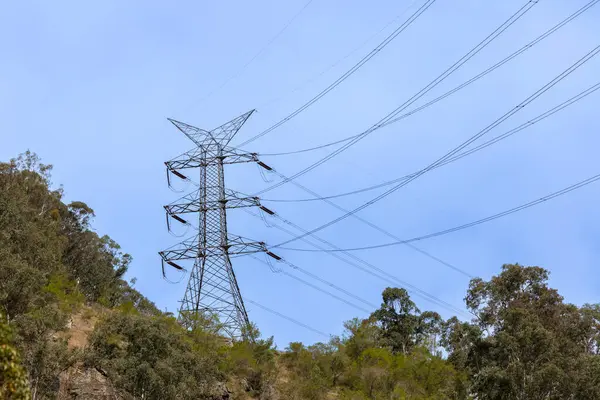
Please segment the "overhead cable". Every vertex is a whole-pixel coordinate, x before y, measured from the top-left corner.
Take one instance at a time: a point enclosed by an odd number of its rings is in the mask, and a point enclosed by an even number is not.
[[[282,259],[279,262],[288,266],[288,267],[314,279],[330,287],[375,309],[377,308],[377,305],[349,291],[342,288],[337,285],[286,260]],[[323,289],[281,269],[275,270],[271,268],[272,272],[276,273],[280,273],[287,276],[330,296],[353,307],[365,312],[368,313],[373,312],[366,309]],[[254,255],[248,255],[251,257],[260,262],[272,267],[270,263]],[[244,208],[244,210],[254,216],[261,216],[248,210]]]
[[[390,125],[427,108],[448,97],[475,82],[522,54],[566,25],[597,4],[600,0],[592,0],[575,12],[539,36],[505,58],[475,76],[443,94],[430,101],[395,118],[381,125],[378,129]],[[290,155],[314,151],[346,142],[360,136],[359,134],[321,145],[299,150],[275,153],[260,153],[260,156],[279,156]]]
[[[516,12],[484,39],[436,78],[401,105],[381,119],[379,121],[346,144],[302,170],[296,173],[286,180],[278,183],[260,191],[254,195],[259,195],[274,189],[311,171],[349,148],[373,132],[392,119],[446,79],[487,46],[528,12],[532,8],[539,2],[530,0]]]
[[[296,320],[288,316],[267,307],[260,304],[253,300],[248,298],[249,297],[244,296],[244,302],[252,304],[266,311],[289,321],[295,324],[304,328],[320,335],[328,338],[333,336],[310,326]]]
[[[286,260],[280,260],[291,268],[320,282],[334,289],[367,305],[374,309],[378,307],[377,305],[361,297],[330,282]]]
[[[299,282],[331,297],[352,307],[362,311],[368,314],[374,311],[377,307],[375,305],[373,310],[369,310],[361,306],[355,304],[341,297],[307,281],[301,278],[282,269],[276,272],[287,276]],[[267,262],[255,256],[250,256],[258,261],[267,265],[269,265]],[[328,282],[328,286],[335,287],[336,286]],[[318,279],[321,280],[321,278]]]
[[[271,132],[292,119],[315,103],[338,86],[357,71],[395,39],[437,0],[426,0],[424,4],[418,9],[396,29],[356,64],[322,91],[291,113],[270,127],[240,144],[238,147],[242,147]]]
[[[471,316],[465,311],[423,290],[372,264],[349,252],[340,252],[350,259],[346,259],[337,253],[327,253],[350,266],[393,285],[400,285],[405,288],[411,294],[419,297],[431,303],[446,309],[454,313],[469,317]],[[306,231],[296,224],[284,218],[278,214],[274,214],[273,217],[297,230],[304,232]],[[312,238],[329,247],[336,249],[341,249],[332,243],[316,235],[312,235]],[[276,223],[271,223],[272,226],[294,237],[295,233]],[[326,248],[303,237],[302,241],[318,249],[326,249]],[[259,218],[258,214],[247,209],[243,209],[248,213],[254,217]]]
[[[315,274],[296,265],[285,259],[281,259],[279,262],[285,264],[290,268],[314,279],[338,291],[375,309],[379,306],[353,293],[338,286],[333,283],[326,280]],[[265,261],[256,256],[251,256],[255,259],[261,262],[265,263]],[[275,272],[277,273],[282,273],[286,272],[280,269]]]
[[[222,89],[233,80],[235,79],[250,65],[267,50],[267,48],[273,44],[290,26],[308,7],[314,0],[308,0],[304,5],[267,43],[259,49],[259,51],[252,56],[245,64],[221,83],[218,87],[211,91],[199,102],[200,104],[207,100],[214,94]]]
[[[302,249],[283,247],[278,247],[281,249],[308,252],[317,252],[358,251],[382,248],[429,239],[435,237],[444,235],[468,228],[506,216],[524,210],[583,187],[600,180],[600,174],[598,174],[568,187],[535,200],[496,214],[465,224],[441,231],[405,240],[376,245],[341,249],[325,250]]]
[[[516,113],[522,110],[529,104],[549,90],[594,57],[600,52],[600,46],[597,46],[549,82],[543,86],[515,107],[510,110],[486,127],[461,144],[421,170],[408,179],[394,186],[383,193],[339,217],[332,220],[308,232],[311,233],[317,232],[343,220],[359,211],[368,207],[393,193],[428,172],[455,155],[468,146],[489,132]],[[273,247],[279,247],[299,239],[295,238],[281,243]]]
[[[469,278],[475,277],[463,269],[462,269],[414,245],[407,243],[406,246],[439,263]],[[330,205],[343,213],[348,213],[349,211],[328,199],[319,196],[319,194],[299,183],[292,180],[292,184]],[[352,217],[361,222],[391,238],[397,240],[401,240],[398,236],[371,222],[353,213]],[[286,177],[276,171],[274,172],[284,178]],[[305,233],[309,231],[302,229]]]
[[[488,147],[517,133],[553,115],[574,104],[600,89],[600,81],[576,95],[522,124],[510,130],[468,150],[463,151],[441,163],[433,169],[436,169],[454,162]],[[329,196],[307,198],[295,199],[277,199],[261,198],[261,201],[280,202],[304,202],[319,201],[348,196],[365,192],[392,185],[392,184],[404,181],[410,178],[418,173],[418,171],[407,175],[375,185],[351,191]]]
[[[272,104],[280,101],[289,95],[297,92],[318,79],[354,54],[381,33],[401,18],[413,7],[417,0],[413,0],[403,11],[387,23],[381,28],[344,56],[339,59],[317,74],[297,86],[286,94],[277,97],[267,101],[256,108],[260,110]]]

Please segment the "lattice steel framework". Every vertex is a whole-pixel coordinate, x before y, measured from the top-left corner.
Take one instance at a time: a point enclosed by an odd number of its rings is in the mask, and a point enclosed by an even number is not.
[[[194,169],[199,173],[198,189],[171,204],[164,206],[167,214],[167,224],[170,230],[170,218],[187,225],[193,225],[186,219],[184,214],[197,213],[198,223],[198,234],[160,253],[163,264],[163,275],[165,262],[176,269],[184,270],[178,260],[194,260],[185,293],[179,312],[179,320],[186,327],[193,328],[199,317],[217,316],[225,334],[233,338],[240,337],[243,329],[249,322],[245,307],[231,262],[230,256],[261,252],[275,256],[268,252],[264,243],[251,241],[240,236],[228,235],[226,209],[257,206],[270,213],[268,209],[264,208],[256,197],[245,197],[234,191],[225,189],[224,178],[224,164],[255,162],[263,165],[254,153],[243,153],[227,145],[254,111],[254,109],[210,131],[206,131],[175,120],[169,119],[176,127],[195,143],[198,147],[166,163],[168,184],[171,185],[171,174],[185,180],[190,180],[181,170]]]

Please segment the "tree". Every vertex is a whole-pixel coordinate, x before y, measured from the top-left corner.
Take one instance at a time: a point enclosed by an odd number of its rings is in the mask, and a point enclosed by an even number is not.
[[[274,341],[273,337],[262,339],[258,328],[253,324],[249,324],[242,329],[242,334],[243,340],[238,341],[234,341],[226,356],[223,366],[223,370],[238,377],[244,382],[245,390],[254,395],[259,395],[267,393],[273,389],[276,371]]]
[[[580,310],[582,321],[584,328],[587,333],[585,337],[586,344],[585,345],[587,354],[594,355],[600,355],[600,304],[585,304]]]
[[[211,398],[217,381],[222,378],[218,366],[221,361],[216,340],[209,345],[198,332],[189,332],[182,328],[174,318],[159,316],[149,316],[134,312],[112,312],[97,325],[91,337],[89,349],[85,357],[86,365],[105,371],[116,387],[137,398],[152,399],[196,399]]]
[[[517,265],[503,265],[501,273],[487,282],[478,278],[471,281],[466,299],[467,306],[475,316],[473,324],[461,323],[454,318],[444,325],[444,342],[449,353],[449,359],[458,368],[466,372],[470,379],[470,390],[480,399],[559,399],[570,398],[587,399],[600,398],[600,379],[591,377],[591,371],[598,371],[598,359],[592,356],[596,348],[597,332],[596,307],[590,306],[580,309],[573,305],[563,303],[563,299],[556,290],[547,286],[548,271],[538,267],[525,267]]]
[[[246,393],[233,395],[265,399],[316,400],[334,398],[358,400],[371,399],[462,399],[497,400],[544,399],[600,399],[600,304],[589,304],[579,307],[565,302],[558,292],[548,286],[548,270],[506,264],[491,280],[472,279],[465,300],[475,319],[464,322],[453,316],[445,322],[435,311],[420,311],[403,288],[388,288],[383,291],[381,307],[365,320],[356,318],[345,323],[344,336],[308,346],[292,342],[283,353],[275,350],[273,338],[263,338],[254,324],[244,328],[242,340],[232,342],[219,335],[222,325],[212,314],[194,316],[194,329],[184,330],[170,313],[163,313],[133,287],[136,279],[124,280],[131,258],[111,237],[96,234],[91,225],[96,213],[82,200],[64,204],[62,189],[51,189],[51,165],[42,164],[36,154],[29,152],[0,165],[0,298],[0,347],[0,399],[55,399],[61,372],[83,364],[104,374],[125,398],[162,399],[204,399],[227,398],[225,382],[241,385]],[[101,309],[102,316],[89,339],[89,346],[83,355],[67,346],[67,321],[87,303],[86,311]],[[446,349],[447,359],[438,350],[439,344]]]
[[[378,346],[379,338],[381,334],[380,329],[375,323],[373,318],[362,320],[355,318],[344,323],[345,333],[342,342],[344,346],[346,354],[353,360],[357,360],[364,350]]]
[[[393,377],[394,356],[386,349],[382,348],[371,348],[363,351],[356,365],[361,389],[366,394],[368,398],[375,398],[380,394],[384,395],[392,391],[395,383]]]
[[[402,288],[386,288],[382,294],[383,301],[381,307],[372,314],[372,318],[376,321],[381,330],[381,337],[385,345],[390,346],[394,353],[408,354],[416,345],[431,345],[435,348],[435,342],[434,338],[439,335],[440,329],[441,317],[436,312],[426,312],[422,313],[411,299],[407,291]]]
[[[67,205],[62,202],[62,189],[51,190],[51,165],[42,164],[38,156],[29,151],[6,163],[0,163],[0,258],[2,262],[0,269],[0,312],[4,314],[14,333],[14,345],[21,355],[23,365],[26,369],[34,398],[54,398],[58,384],[58,374],[77,360],[77,354],[68,349],[60,333],[65,330],[68,319],[85,301],[101,301],[110,306],[129,304],[149,314],[158,313],[153,304],[131,287],[122,279],[131,260],[129,255],[122,253],[118,245],[107,236],[100,237],[91,231],[90,222],[94,214],[93,210],[83,202],[73,202]]]
[[[318,343],[309,347],[308,350],[324,375],[328,382],[328,385],[333,386],[337,385],[339,381],[348,367],[350,362],[349,358],[346,353],[343,342],[338,337],[333,337],[327,344],[323,343]]]
[[[58,232],[59,224],[51,212],[60,206],[60,191],[49,191],[49,173],[51,167],[39,163],[39,159],[35,154],[28,152],[7,163],[0,163],[0,258],[4,261],[0,273],[0,305],[9,322],[39,304],[48,275],[61,268],[61,257],[65,241]]]

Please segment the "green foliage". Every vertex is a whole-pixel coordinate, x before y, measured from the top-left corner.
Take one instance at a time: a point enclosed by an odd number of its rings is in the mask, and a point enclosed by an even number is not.
[[[451,399],[457,397],[455,383],[461,379],[460,374],[446,361],[437,356],[430,354],[426,348],[420,347],[414,348],[412,352],[407,354],[395,353],[384,347],[366,349],[352,365],[346,376],[345,384],[348,390],[344,391],[345,395],[354,398],[359,392],[369,399],[386,399],[390,398],[399,399],[409,398],[426,399]]]
[[[158,316],[147,316],[136,313],[113,312],[97,325],[90,342],[90,347],[86,355],[86,364],[106,372],[108,376],[117,387],[137,398],[152,399],[201,399],[210,397],[217,381],[222,378],[218,368],[220,357],[217,341],[206,342],[205,337],[198,332],[186,332],[173,318]]]
[[[381,334],[383,339],[391,348],[395,352],[401,352],[405,354],[411,350],[416,343],[415,333],[417,332],[419,321],[419,310],[411,300],[406,290],[401,288],[386,288],[382,294],[383,302],[381,308],[373,313],[373,318],[378,321],[381,327]]]
[[[64,203],[62,189],[51,189],[51,166],[44,164],[30,151],[0,166],[0,311],[7,320],[0,320],[0,399],[56,399],[61,374],[73,366],[94,368],[107,377],[125,399],[226,399],[225,383],[234,388],[234,398],[313,400],[338,398],[350,400],[397,399],[470,399],[489,400],[512,399],[600,399],[600,304],[587,304],[581,307],[565,303],[556,290],[548,287],[548,272],[540,267],[503,266],[501,273],[488,281],[472,279],[465,300],[475,319],[464,322],[453,316],[444,322],[438,313],[419,310],[404,288],[387,288],[382,292],[382,305],[365,320],[355,319],[346,322],[344,336],[308,346],[294,342],[282,353],[275,350],[272,338],[262,338],[254,324],[244,328],[243,340],[231,341],[221,336],[222,324],[212,315],[185,316],[195,329],[185,330],[170,314],[161,312],[133,287],[135,278],[126,283],[124,278],[132,259],[109,236],[100,236],[91,229],[95,211],[83,201]],[[84,352],[68,348],[68,321],[76,312],[89,322],[101,314]]]
[[[20,359],[17,352],[12,343],[13,337],[11,330],[0,315],[0,398],[8,400],[27,400],[31,398],[25,370],[20,364]]]
[[[66,250],[63,259],[72,276],[77,277],[80,289],[89,301],[100,302],[109,307],[117,305],[119,301],[119,292],[120,280],[126,271],[131,260],[131,255],[120,253],[120,247],[111,239],[107,236],[99,237],[96,233],[89,230],[69,232],[69,245]]]
[[[48,283],[44,289],[49,293],[55,296],[58,305],[63,312],[71,314],[78,310],[78,308],[85,302],[85,297],[78,289],[74,281],[73,281],[64,273],[54,273],[49,276]]]
[[[463,385],[464,376],[456,370],[450,363],[438,356],[431,354],[428,348],[418,345],[420,336],[430,332],[431,326],[440,327],[438,323],[441,319],[437,314],[427,312],[420,314],[411,303],[407,295],[403,300],[405,307],[414,318],[408,318],[409,325],[404,327],[399,326],[398,315],[400,308],[393,309],[394,305],[388,302],[389,308],[385,309],[385,313],[376,313],[368,320],[353,319],[345,324],[346,333],[342,339],[334,338],[327,344],[320,343],[307,347],[300,343],[291,343],[281,357],[286,370],[298,379],[291,380],[281,389],[288,399],[326,399],[329,393],[336,393],[343,399],[448,399],[459,398],[459,390]],[[388,301],[398,293],[403,294],[400,290],[387,289],[383,297]],[[405,352],[401,350],[403,342],[409,350]],[[376,318],[388,318],[385,324]],[[384,333],[386,329],[396,330],[388,334]],[[393,336],[397,332],[403,332],[403,336]]]
[[[27,371],[33,397],[37,399],[54,398],[58,387],[58,375],[77,361],[79,355],[69,349],[59,333],[64,330],[70,317],[83,303],[106,299],[106,305],[115,306],[130,303],[146,314],[158,313],[154,305],[126,283],[122,278],[131,260],[130,256],[121,252],[119,246],[107,236],[99,237],[90,227],[93,210],[83,202],[74,202],[66,206],[62,201],[62,189],[51,190],[51,166],[40,163],[39,157],[29,151],[6,163],[0,163],[0,257],[2,264],[0,271],[0,311],[5,315],[15,333],[15,344],[22,356],[23,364]]]
[[[480,279],[472,279],[466,298],[467,305],[476,317],[473,324],[462,323],[453,318],[444,325],[444,342],[449,353],[449,361],[469,376],[469,390],[480,399],[530,398],[561,399],[567,398],[590,399],[600,398],[600,379],[591,377],[592,371],[598,372],[598,306],[587,305],[581,308],[565,303],[557,291],[547,286],[548,272],[540,267],[523,267],[519,265],[504,265],[501,274],[486,282]]]
[[[321,399],[330,390],[337,385],[340,379],[349,366],[349,360],[345,354],[339,347],[340,343],[336,340],[332,340],[329,344],[319,343],[315,344],[306,348],[302,343],[294,342],[289,345],[285,352],[281,356],[282,363],[286,369],[294,378],[284,390],[289,398],[308,399]]]
[[[66,340],[57,338],[46,338],[46,340],[41,340],[33,342],[27,344],[25,352],[27,361],[27,369],[31,385],[31,389],[34,399],[50,399],[54,398],[59,389],[59,375],[74,365],[79,360],[80,356],[79,352],[68,348]]]
[[[83,202],[62,203],[62,190],[50,190],[50,166],[41,164],[35,154],[28,152],[7,163],[0,163],[0,254],[6,265],[0,273],[0,306],[11,321],[16,315],[25,313],[32,307],[36,307],[44,296],[42,288],[47,286],[52,276],[57,280],[59,275],[64,283],[68,280],[75,282],[75,289],[69,293],[80,292],[87,301],[97,301],[102,298],[111,306],[118,305],[122,298],[124,284],[122,280],[132,257],[120,251],[120,246],[107,236],[100,237],[89,228],[93,210]]]
[[[346,352],[351,359],[357,359],[367,349],[375,347],[379,345],[379,339],[381,335],[380,329],[376,326],[375,322],[372,318],[367,320],[362,320],[355,318],[344,323],[344,327],[346,331],[346,335],[343,341]]]
[[[244,328],[242,334],[244,339],[240,341],[236,341],[232,343],[231,347],[227,348],[221,367],[226,373],[234,375],[242,380],[244,389],[252,395],[260,395],[268,392],[272,387],[276,375],[275,352],[273,345],[273,337],[266,339],[261,339],[259,330],[252,324]]]
[[[382,342],[389,346],[394,353],[400,353],[407,354],[416,346],[429,344],[434,350],[435,344],[435,339],[440,333],[441,317],[437,313],[429,311],[422,313],[420,311],[412,301],[406,290],[402,288],[386,288],[382,294],[383,301],[381,307],[372,314],[372,318],[380,328],[380,333]]]

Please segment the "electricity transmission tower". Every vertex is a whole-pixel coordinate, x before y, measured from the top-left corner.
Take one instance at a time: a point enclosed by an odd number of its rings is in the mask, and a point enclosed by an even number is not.
[[[166,211],[167,225],[170,231],[170,219],[189,226],[195,226],[183,217],[187,214],[194,214],[198,224],[197,234],[166,250],[159,252],[162,259],[164,276],[165,263],[181,271],[186,270],[177,262],[190,259],[193,263],[184,297],[179,312],[179,322],[190,330],[201,319],[213,316],[218,318],[224,334],[238,339],[249,322],[245,307],[231,262],[230,256],[264,252],[274,258],[279,259],[276,255],[268,251],[264,243],[251,241],[239,236],[229,234],[227,228],[227,209],[246,207],[258,207],[269,214],[273,212],[260,205],[258,197],[246,197],[224,187],[224,164],[256,162],[264,168],[271,169],[258,160],[256,153],[244,153],[227,145],[254,111],[254,109],[210,131],[203,130],[169,118],[170,122],[195,143],[197,147],[172,160],[166,162],[168,183],[171,187],[171,174],[183,180],[190,180],[181,170],[192,170],[199,179],[197,190],[164,207]]]

